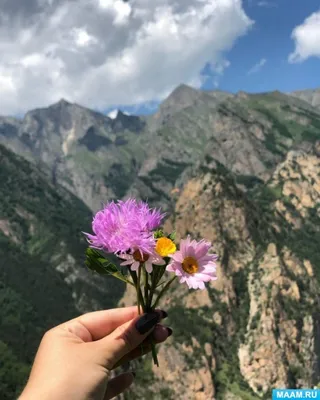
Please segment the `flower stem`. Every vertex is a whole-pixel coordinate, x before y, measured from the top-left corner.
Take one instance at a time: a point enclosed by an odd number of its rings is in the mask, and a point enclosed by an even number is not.
[[[138,274],[135,272],[130,270],[131,275],[137,292],[137,300],[139,312],[140,315],[140,304],[142,307],[143,312],[149,312],[155,308],[151,306],[153,293],[155,284],[152,281],[152,286],[149,292],[148,279],[148,275],[145,269],[145,267],[140,265],[138,270]],[[156,346],[154,341],[152,338],[151,345],[152,355],[154,364],[159,367],[159,362],[158,362]],[[144,279],[144,298],[141,289],[141,269],[143,269]]]
[[[153,339],[151,343],[152,355],[154,364],[158,367],[159,367],[159,360],[158,362],[156,347],[154,342]]]
[[[138,300],[140,296],[140,300],[138,302],[138,310],[139,314],[141,314],[140,305],[140,304],[142,297],[141,289],[140,285],[141,279],[141,265],[140,263],[138,270],[138,278],[137,282],[138,294]],[[143,313],[144,311],[144,307],[142,307],[143,309]]]
[[[148,281],[148,274],[144,267],[143,266],[144,280],[144,293],[145,297],[146,311],[148,312],[150,308],[149,302],[149,298]]]
[[[172,283],[176,278],[178,276],[174,276],[171,280],[169,280],[165,286],[163,288],[159,294],[155,302],[152,307],[154,309],[158,304],[161,298],[169,288]]]
[[[130,273],[132,277],[136,289],[137,295],[137,299],[139,314],[141,314],[140,305],[142,306],[142,310],[145,311],[145,304],[141,290],[140,285],[140,276],[141,272],[139,268],[138,274],[138,278],[136,272],[130,270]]]

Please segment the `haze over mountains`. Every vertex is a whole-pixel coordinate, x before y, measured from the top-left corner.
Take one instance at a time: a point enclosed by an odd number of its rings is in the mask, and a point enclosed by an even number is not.
[[[309,90],[287,94],[276,92],[257,94],[239,93],[235,95],[218,91],[204,92],[181,84],[161,105],[156,113],[150,116],[133,116],[119,112],[115,119],[63,100],[49,107],[28,112],[22,120],[0,116],[1,201],[0,228],[0,297],[5,305],[0,312],[0,344],[6,355],[4,367],[0,368],[1,398],[13,399],[17,384],[22,384],[38,339],[47,327],[80,312],[133,302],[130,293],[88,273],[83,266],[84,241],[80,232],[89,229],[91,213],[101,207],[102,202],[131,195],[142,198],[171,212],[165,227],[176,227],[179,238],[189,233],[196,238],[204,237],[212,241],[220,257],[219,279],[204,292],[188,291],[180,285],[173,289],[167,307],[174,338],[160,349],[160,368],[151,370],[148,363],[137,367],[140,382],[128,398],[224,400],[269,398],[273,387],[310,387],[320,382],[320,258],[318,253],[320,235],[320,90]],[[27,332],[33,344],[27,352],[11,332]]]

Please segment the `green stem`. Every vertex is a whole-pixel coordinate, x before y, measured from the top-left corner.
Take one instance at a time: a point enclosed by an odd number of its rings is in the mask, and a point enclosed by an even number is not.
[[[151,345],[152,351],[152,355],[154,363],[158,368],[159,366],[159,360],[158,362],[156,347],[154,341],[152,341]]]
[[[149,298],[149,307],[152,308],[151,306],[153,298],[153,296],[155,293],[157,286],[158,283],[161,279],[165,271],[166,266],[164,267],[159,266],[154,269],[152,275],[152,281],[150,293]]]
[[[155,302],[152,307],[153,310],[158,304],[161,298],[169,288],[172,283],[177,277],[178,276],[174,276],[163,288],[159,294]]]
[[[148,281],[148,274],[146,270],[145,271],[145,266],[143,267],[144,279],[144,290],[145,298],[146,310],[148,313],[149,309],[149,298]]]
[[[138,270],[138,276],[137,285],[140,298],[140,303],[141,301],[142,296],[141,287],[141,265],[140,263]],[[139,309],[139,314],[142,314],[140,309],[140,306]],[[142,311],[145,312],[144,307],[142,307],[143,309]]]
[[[141,290],[140,283],[140,279],[141,273],[140,268],[139,266],[138,277],[137,276],[136,272],[130,270],[130,273],[134,282],[136,288],[137,294],[137,299],[139,314],[141,313],[140,310],[140,303],[142,307],[142,309],[144,312],[146,307],[145,304]]]
[[[157,269],[155,272],[154,270],[151,279],[151,288],[149,296],[149,300],[148,307],[152,308],[151,306],[156,287],[158,273]]]
[[[151,293],[152,295],[152,290],[149,297],[148,288],[148,275],[145,269],[140,265],[138,272],[138,277],[136,273],[130,270],[130,273],[134,282],[137,292],[137,299],[138,303],[139,313],[140,315],[140,303],[141,303],[143,311],[143,312],[147,312],[152,309],[155,309],[150,307],[151,306],[152,298]],[[152,339],[151,345],[152,355],[154,364],[159,367],[159,364],[157,356],[156,346],[153,340]],[[140,284],[141,280],[141,268],[143,268],[145,283],[144,281],[145,286],[144,291],[145,296],[144,300],[143,297]],[[151,285],[154,286],[154,283]]]

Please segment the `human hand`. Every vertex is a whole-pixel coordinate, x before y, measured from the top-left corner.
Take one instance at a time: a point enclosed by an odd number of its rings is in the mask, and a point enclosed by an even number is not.
[[[157,323],[168,315],[160,310],[139,316],[137,306],[96,312],[86,314],[55,327],[45,334],[38,349],[28,382],[19,400],[109,400],[125,390],[132,384],[134,376],[129,371],[110,380],[110,371],[120,365],[141,356],[151,350],[151,336],[157,344],[164,341],[173,333],[171,329]]]

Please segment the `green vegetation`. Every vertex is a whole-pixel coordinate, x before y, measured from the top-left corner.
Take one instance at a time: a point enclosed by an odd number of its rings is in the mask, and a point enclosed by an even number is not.
[[[213,307],[185,308],[184,299],[173,295],[170,305],[168,322],[173,328],[176,341],[193,347],[193,354],[184,354],[184,369],[201,367],[206,342],[212,346],[216,363],[212,376],[217,391],[216,400],[223,400],[226,393],[230,392],[240,400],[270,399],[270,393],[260,397],[254,394],[241,374],[238,357],[239,344],[245,342],[249,315],[248,275],[252,271],[254,281],[259,282],[260,274],[259,264],[269,242],[275,243],[284,273],[298,285],[300,296],[299,302],[281,294],[274,298],[283,313],[275,313],[275,337],[280,336],[279,323],[284,314],[302,325],[301,315],[320,313],[317,304],[310,305],[306,299],[312,290],[316,293],[320,279],[320,220],[317,207],[310,209],[298,228],[294,228],[273,206],[280,199],[289,214],[295,218],[299,215],[291,197],[284,197],[282,184],[266,183],[252,172],[232,174],[233,163],[247,171],[232,142],[232,134],[240,128],[241,137],[234,140],[245,140],[248,134],[248,143],[267,168],[273,169],[291,148],[298,148],[302,141],[307,148],[320,139],[320,113],[277,92],[270,94],[252,95],[245,97],[228,99],[217,105],[198,102],[168,118],[157,130],[137,134],[127,131],[112,133],[106,128],[97,129],[97,146],[91,147],[90,140],[81,142],[93,151],[74,145],[67,161],[74,166],[67,171],[64,180],[73,186],[73,173],[79,174],[92,181],[93,193],[98,182],[113,190],[115,197],[122,198],[133,186],[141,196],[154,204],[174,208],[175,204],[169,191],[178,183],[179,188],[192,174],[211,173],[213,182],[207,182],[204,189],[208,192],[215,181],[221,183],[223,200],[218,192],[209,208],[215,216],[219,227],[217,236],[223,251],[221,262],[235,296],[229,296],[229,303],[222,301],[223,295],[213,288],[208,291]],[[75,260],[79,267],[83,266],[86,244],[81,232],[90,230],[91,212],[79,199],[52,183],[47,175],[0,145],[0,305],[0,398],[6,400],[16,398],[25,381],[41,336],[50,327],[79,313],[74,300],[74,293],[81,294],[106,308],[116,305],[124,290],[124,284],[106,279],[107,291],[102,291],[80,279],[70,286],[65,283],[65,274],[56,269],[64,265],[67,256]],[[135,362],[131,366],[137,371],[138,388],[125,395],[125,399],[175,399],[175,394],[153,375],[150,358]],[[233,272],[227,260],[245,250],[239,247],[238,238],[230,229],[233,223],[226,213],[231,202],[244,213],[245,225],[249,231],[248,240],[254,254],[253,261],[243,269]],[[282,249],[288,249],[300,260],[309,259],[315,268],[315,278],[297,276],[281,260]],[[289,365],[289,382],[294,386],[304,373],[300,366]],[[154,162],[151,171],[143,176],[137,177],[145,158]],[[257,329],[261,316],[259,308],[248,329]],[[253,137],[252,125],[262,131],[262,136]],[[267,288],[269,298],[274,287],[272,281]],[[238,185],[244,185],[247,191],[241,191]],[[259,283],[253,289],[259,294]],[[194,337],[201,347],[193,345]],[[220,313],[217,320],[213,317],[215,313]],[[206,355],[209,366],[211,355]],[[255,344],[249,341],[252,351]],[[58,146],[58,135],[54,143]]]
[[[72,293],[85,293],[88,299],[93,299],[104,307],[114,306],[122,295],[125,286],[115,282],[110,286],[108,295],[78,279],[73,286],[68,286],[64,280],[64,275],[56,270],[57,265],[65,262],[68,254],[75,259],[79,268],[85,268],[84,262],[86,243],[81,232],[90,230],[91,212],[80,200],[63,189],[48,183],[48,177],[26,161],[0,146],[0,198],[0,222],[3,226],[0,230],[0,364],[0,399],[14,399],[27,378],[28,372],[41,338],[47,329],[64,321],[79,315]]]
[[[21,392],[26,381],[26,377],[28,376],[30,368],[28,365],[21,362],[19,360],[13,353],[11,350],[4,342],[0,341],[0,352],[1,356],[0,361],[0,392],[2,400],[12,400],[18,397]]]
[[[249,175],[236,175],[235,179],[236,181],[236,183],[241,184],[245,186],[249,189],[251,189],[255,187],[256,185],[260,185],[263,184],[263,181],[259,178],[255,176]]]
[[[104,181],[106,186],[111,188],[115,194],[115,199],[120,199],[124,197],[130,187],[135,176],[135,172],[133,168],[127,168],[122,164],[118,163],[114,163],[109,169],[107,176],[104,176]]]
[[[304,108],[299,103],[299,107],[287,104],[288,100],[285,96],[280,93],[270,93],[268,94],[251,96],[247,102],[249,108],[256,111],[272,125],[267,135],[265,144],[268,149],[276,154],[284,154],[290,146],[305,141],[313,143],[317,140],[320,140],[320,113],[315,112],[310,109]],[[283,139],[293,139],[289,146]]]
[[[163,161],[158,163],[155,169],[151,170],[150,173],[150,177],[155,180],[163,179],[166,181],[172,183],[170,184],[175,184],[176,181],[188,165],[188,164],[181,162],[176,162],[172,160],[168,159],[164,159]]]

